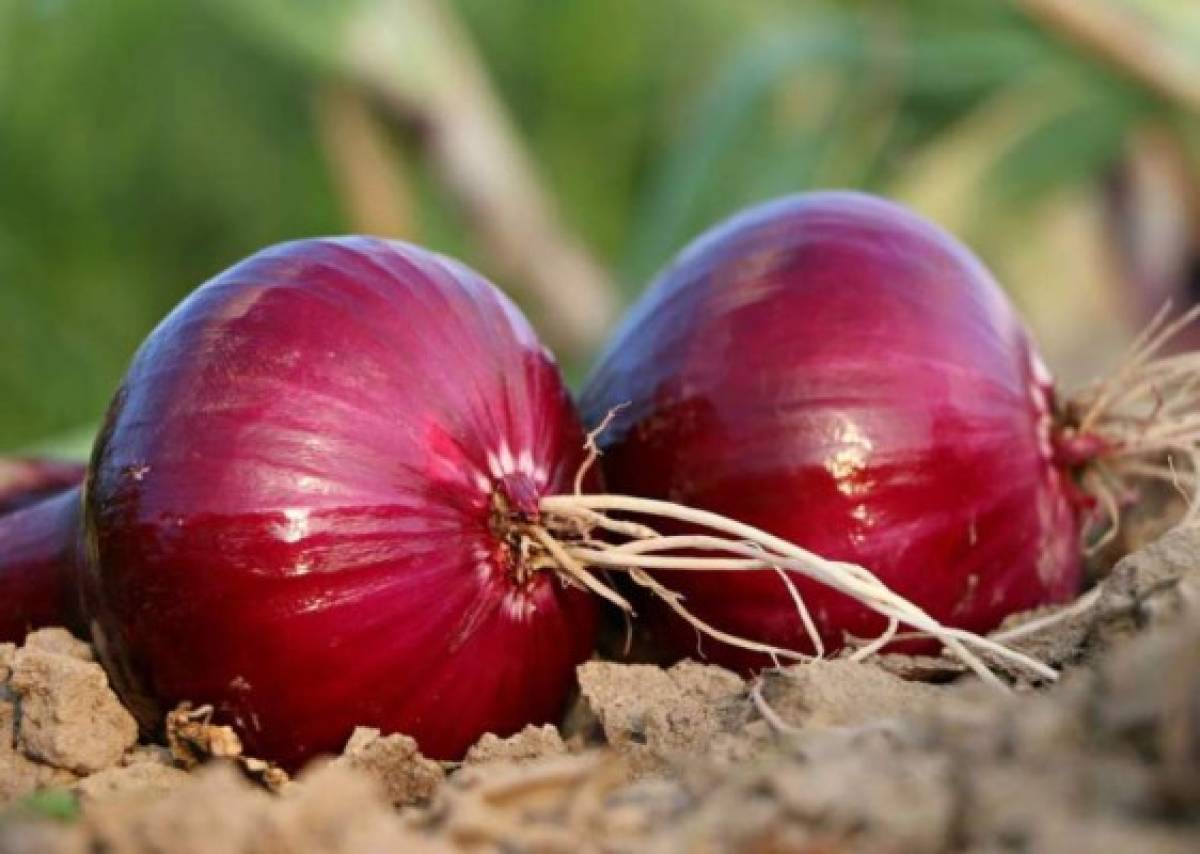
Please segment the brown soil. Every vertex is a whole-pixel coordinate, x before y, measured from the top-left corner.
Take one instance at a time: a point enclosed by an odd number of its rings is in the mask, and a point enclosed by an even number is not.
[[[681,851],[1200,851],[1200,531],[1175,531],[1122,561],[1102,584],[1094,606],[1013,642],[1066,671],[1057,685],[1018,684],[1005,696],[956,671],[954,662],[889,656],[866,662],[838,659],[796,666],[749,682],[716,667],[686,661],[669,669],[594,661],[579,668],[580,695],[562,727],[529,727],[508,739],[485,735],[461,764],[433,763],[405,736],[358,729],[340,757],[316,763],[292,782],[270,766],[239,756],[237,741],[194,709],[175,719],[171,748],[135,743],[135,729],[87,647],[58,629],[32,633],[21,648],[0,645],[0,852],[301,851],[334,852],[484,850],[567,852]],[[901,674],[936,674],[938,683],[905,680]]]

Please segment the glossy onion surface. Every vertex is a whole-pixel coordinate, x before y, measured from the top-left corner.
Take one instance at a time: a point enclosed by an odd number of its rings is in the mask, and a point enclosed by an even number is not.
[[[0,514],[0,642],[20,643],[28,631],[48,626],[65,626],[78,631],[77,561],[81,499],[79,486],[74,486],[33,502],[22,500],[19,508]]]
[[[857,562],[941,621],[977,631],[990,630],[1012,611],[1068,599],[1079,584],[1078,522],[1068,475],[1053,461],[1051,383],[1018,316],[985,268],[951,236],[899,206],[857,193],[814,193],[754,207],[699,238],[679,256],[635,307],[603,355],[582,396],[585,422],[596,425],[613,406],[628,403],[601,439],[609,490],[676,501],[749,522],[829,558]],[[684,593],[687,608],[717,627],[753,639],[812,652],[793,604],[776,574],[660,572],[659,580]],[[886,627],[882,619],[842,595],[795,577],[826,645],[837,649],[849,635],[872,638]],[[743,669],[765,664],[764,659],[697,636],[690,626],[651,604],[647,622],[673,658],[697,654]]]
[[[506,733],[559,716],[573,680],[573,668],[593,650],[594,603],[543,571],[520,582],[517,557],[495,525],[494,506],[532,512],[541,493],[568,490],[582,456],[582,430],[557,368],[516,308],[488,282],[456,262],[407,245],[365,238],[299,241],[265,250],[206,283],[175,310],[145,342],[115,398],[94,452],[85,505],[88,559],[84,600],[94,639],[122,693],[149,726],[179,701],[214,704],[219,719],[236,726],[250,753],[294,767],[318,751],[338,751],[356,724],[412,734],[429,757],[456,759],[484,732]]]

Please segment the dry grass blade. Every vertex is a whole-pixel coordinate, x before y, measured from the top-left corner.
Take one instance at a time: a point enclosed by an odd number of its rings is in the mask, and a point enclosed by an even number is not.
[[[1121,4],[1096,0],[1018,0],[1018,5],[1049,30],[1076,44],[1114,68],[1135,79],[1149,90],[1194,112],[1200,113],[1200,76],[1195,61]]]
[[[1180,332],[1200,318],[1200,306],[1195,306],[1173,320],[1169,320],[1170,305],[1164,305],[1133,343],[1121,365],[1109,379],[1087,385],[1073,396],[1071,410],[1083,413],[1075,430],[1076,435],[1097,437],[1103,446],[1098,456],[1086,464],[1084,485],[1104,509],[1108,524],[1105,534],[1088,549],[1096,552],[1115,536],[1119,528],[1121,499],[1138,479],[1171,483],[1183,496],[1187,507],[1182,523],[1193,523],[1200,514],[1200,353],[1159,356],[1160,351]],[[1186,461],[1186,470],[1176,468],[1179,461]]]

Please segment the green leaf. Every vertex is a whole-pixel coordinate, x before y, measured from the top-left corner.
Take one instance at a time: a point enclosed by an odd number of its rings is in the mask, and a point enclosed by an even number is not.
[[[721,192],[713,205],[712,190],[730,190],[714,179],[730,161],[753,162],[755,142],[763,99],[784,79],[805,70],[826,65],[844,66],[858,59],[860,41],[850,19],[833,17],[805,22],[805,26],[754,35],[732,56],[703,97],[652,181],[648,192],[636,210],[630,245],[623,268],[626,278],[639,281],[665,261],[690,235],[716,217],[752,200],[752,194],[733,186],[732,193]],[[800,161],[813,155],[801,149],[812,140],[793,144],[790,155]]]
[[[997,164],[988,181],[988,189],[1011,206],[1018,207],[1060,187],[1079,184],[1101,176],[1119,159],[1130,131],[1151,109],[1147,102],[1131,91],[1117,86],[1099,87],[1083,84],[1075,87],[1073,95],[1056,94],[1063,99],[1064,109],[1051,116],[1045,123],[1031,128],[1011,146]]]
[[[78,820],[81,813],[77,797],[67,790],[51,788],[38,791],[13,804],[5,814],[6,819],[30,817],[43,818],[64,823],[72,823]]]

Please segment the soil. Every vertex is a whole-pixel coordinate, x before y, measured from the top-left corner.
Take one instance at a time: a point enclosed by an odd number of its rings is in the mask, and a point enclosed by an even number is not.
[[[845,657],[795,666],[748,681],[717,667],[689,661],[670,668],[592,661],[579,668],[579,696],[560,728],[530,726],[508,739],[487,734],[460,763],[437,763],[422,757],[410,737],[359,728],[340,756],[314,763],[296,779],[240,753],[235,735],[208,722],[203,708],[176,713],[170,746],[136,743],[136,729],[85,645],[59,629],[34,632],[21,647],[0,644],[0,852],[298,851],[333,852],[494,850],[552,852],[699,851],[808,852],[1087,851],[1190,852],[1200,850],[1200,530],[1174,530],[1119,562],[1088,601],[1046,624],[1047,611],[1022,616],[1001,629],[1043,625],[1010,641],[1064,671],[1053,685],[1014,678],[1012,693],[1002,693],[957,670],[953,661],[885,656],[858,662]]]

